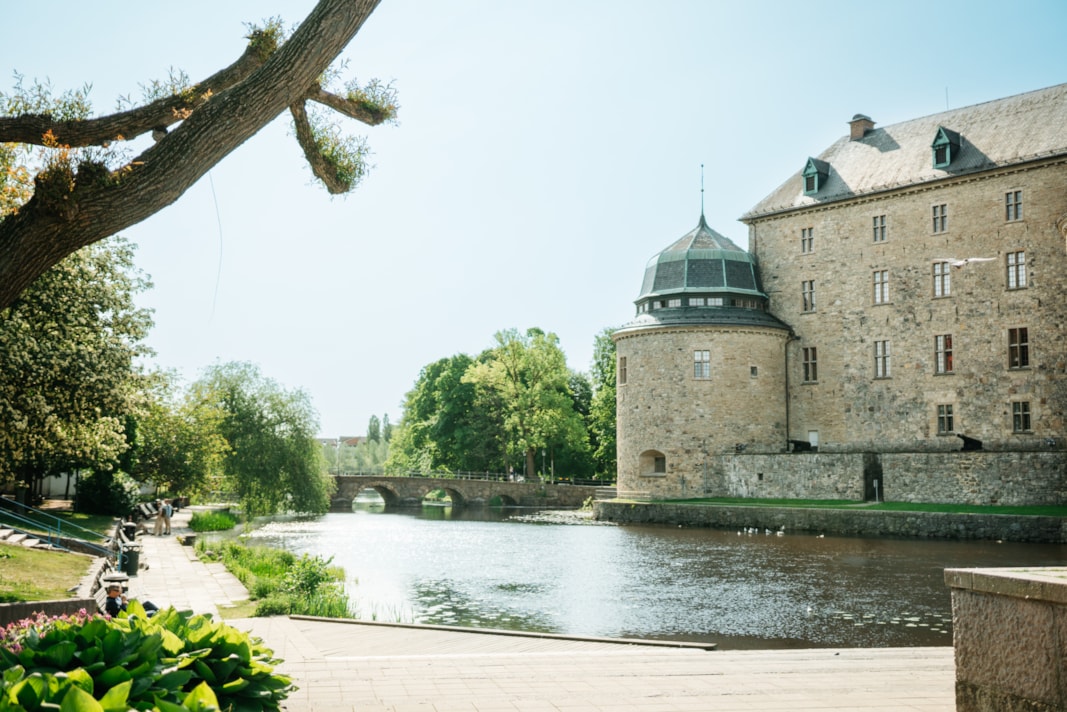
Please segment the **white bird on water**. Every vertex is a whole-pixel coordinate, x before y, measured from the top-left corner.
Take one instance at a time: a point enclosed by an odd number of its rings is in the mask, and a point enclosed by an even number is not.
[[[995,261],[997,258],[974,257],[962,259],[950,258],[934,258],[931,262],[945,262],[958,269],[971,263]]]

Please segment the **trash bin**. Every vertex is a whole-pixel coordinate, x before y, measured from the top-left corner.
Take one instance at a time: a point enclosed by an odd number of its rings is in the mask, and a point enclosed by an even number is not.
[[[136,575],[139,567],[140,547],[126,547],[122,553],[122,571],[129,576]]]

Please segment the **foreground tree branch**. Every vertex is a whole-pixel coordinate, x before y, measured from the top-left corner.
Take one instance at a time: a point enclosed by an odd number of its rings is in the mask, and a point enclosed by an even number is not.
[[[302,102],[334,59],[352,39],[377,5],[379,0],[322,0],[286,42],[243,79],[231,77],[229,87],[205,97],[203,92],[193,97],[179,125],[153,146],[121,168],[111,171],[100,164],[84,163],[76,167],[58,161],[36,176],[34,196],[20,209],[0,222],[0,310],[13,303],[21,291],[42,273],[79,248],[105,238],[139,222],[171,204],[210,169],[290,106]],[[144,116],[131,117],[128,130],[101,122],[94,130],[96,141],[102,143],[117,135],[128,136],[144,123],[151,127],[175,123],[162,120],[157,107]],[[19,140],[4,132],[6,126],[0,123],[0,143]],[[26,135],[24,143],[42,144],[46,139]],[[35,125],[23,116],[24,125],[13,120],[6,128]],[[73,127],[51,127],[59,144],[57,128],[70,129],[70,140],[77,134]],[[247,55],[215,78],[248,60]],[[88,142],[88,132],[80,140]]]

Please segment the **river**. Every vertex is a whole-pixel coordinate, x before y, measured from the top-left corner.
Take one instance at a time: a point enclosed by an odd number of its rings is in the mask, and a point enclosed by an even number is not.
[[[579,513],[538,513],[525,510],[471,509],[453,513],[451,508],[425,507],[420,511],[389,513],[365,509],[316,517],[273,520],[251,531],[250,541],[331,558],[347,572],[346,587],[358,617],[369,620],[496,628],[581,635],[714,642],[722,649],[952,645],[951,603],[943,572],[945,568],[1062,565],[1067,559],[1067,545],[869,539],[768,532],[745,532],[594,523]]]

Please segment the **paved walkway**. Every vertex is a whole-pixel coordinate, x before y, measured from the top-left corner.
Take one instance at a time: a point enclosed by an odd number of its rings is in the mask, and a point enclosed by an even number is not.
[[[951,712],[955,709],[953,649],[949,648],[859,649],[822,649],[787,651],[719,651],[585,640],[301,618],[277,617],[228,621],[234,626],[260,637],[284,662],[277,667],[300,687],[284,705],[289,711],[428,712],[782,712],[793,710]],[[247,599],[247,590],[220,565],[198,561],[193,547],[181,546],[174,536],[157,537],[143,536],[142,570],[129,581],[132,594],[163,606],[171,605],[217,616],[219,608]],[[187,534],[188,509],[174,518],[172,534]]]

